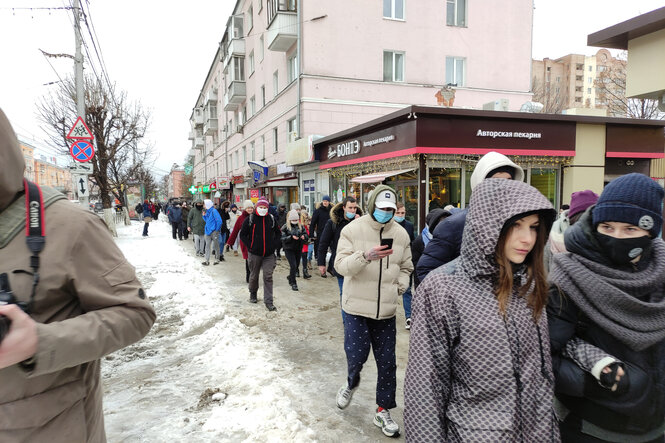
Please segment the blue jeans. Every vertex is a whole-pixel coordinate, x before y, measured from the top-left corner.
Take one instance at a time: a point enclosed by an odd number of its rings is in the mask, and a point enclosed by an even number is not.
[[[342,293],[343,287],[344,277],[338,274],[337,277],[339,287],[340,295],[340,305],[341,307],[342,299]],[[346,314],[342,307],[341,311],[342,319],[343,319],[343,323],[346,323]]]
[[[403,294],[403,303],[405,314],[405,316],[407,319],[411,317],[411,305],[412,297],[411,286],[409,286],[405,292]]]
[[[223,233],[219,235],[219,241],[220,249],[219,247],[220,253],[219,251],[220,258],[223,257],[224,253],[224,248],[226,241],[228,237],[228,233]]]

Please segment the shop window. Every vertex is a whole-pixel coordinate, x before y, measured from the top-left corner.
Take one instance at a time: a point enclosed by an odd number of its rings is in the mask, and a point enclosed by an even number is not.
[[[284,187],[274,187],[273,190],[273,199],[272,203],[278,206],[283,203],[288,208],[290,203],[289,200],[289,192],[288,188]]]
[[[466,27],[466,0],[447,0],[446,23],[449,26],[453,26]]]
[[[405,55],[403,52],[387,51],[383,51],[383,80],[389,82],[404,82],[404,63]]]
[[[551,202],[554,207],[556,207],[556,199],[558,187],[558,169],[531,167],[530,184],[537,189]]]
[[[402,20],[404,19],[405,5],[404,6],[405,0],[383,0],[383,17],[385,18]]]
[[[333,204],[341,202],[346,196],[346,182],[344,176],[340,177],[336,177],[332,176],[330,181],[331,185],[331,193],[330,195],[333,200]]]
[[[461,169],[457,168],[431,168],[429,174],[429,185],[430,195],[428,199],[428,212],[436,208],[443,208],[450,204],[456,207],[460,207],[461,203]]]

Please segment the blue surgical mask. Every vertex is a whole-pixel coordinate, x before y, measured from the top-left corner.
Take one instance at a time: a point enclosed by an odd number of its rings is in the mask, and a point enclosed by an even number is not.
[[[394,219],[397,223],[400,223],[404,221],[405,219],[405,217],[401,216],[395,216]]]
[[[346,217],[351,220],[355,218],[356,214],[355,212],[345,212]]]
[[[382,210],[378,208],[374,210],[373,215],[374,219],[378,222],[382,224],[388,223],[391,219],[393,215],[392,211],[388,211]]]

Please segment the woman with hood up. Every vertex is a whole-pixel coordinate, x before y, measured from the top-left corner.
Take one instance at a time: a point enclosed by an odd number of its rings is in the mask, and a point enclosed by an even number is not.
[[[658,238],[662,225],[662,204],[665,191],[653,179],[641,174],[633,173],[615,179],[606,186],[596,204],[585,211],[577,223],[570,227],[563,235],[567,252],[553,255],[550,297],[547,309],[555,380],[555,408],[563,442],[663,442],[665,430],[665,271],[665,244]]]
[[[549,201],[536,189],[518,180],[485,179],[473,192],[464,231],[459,264],[452,276],[440,268],[429,273],[419,286],[413,312],[409,356],[405,381],[405,425],[407,441],[460,442],[492,441],[503,442],[559,442],[559,432],[552,412],[553,383],[545,308],[548,293],[543,261],[543,251],[555,213]]]

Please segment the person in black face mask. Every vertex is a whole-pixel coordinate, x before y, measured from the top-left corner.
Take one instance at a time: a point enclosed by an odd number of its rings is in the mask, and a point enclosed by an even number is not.
[[[563,238],[568,252],[554,255],[550,277],[552,286],[547,310],[555,386],[555,407],[563,442],[591,442],[608,441],[663,442],[665,429],[665,328],[665,243],[658,237],[663,223],[662,205],[665,192],[661,186],[645,175],[634,173],[616,179],[606,186],[596,205],[587,209],[578,222],[566,231]]]

